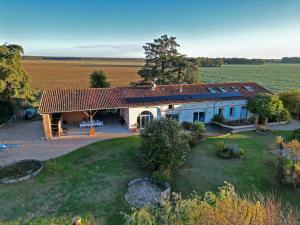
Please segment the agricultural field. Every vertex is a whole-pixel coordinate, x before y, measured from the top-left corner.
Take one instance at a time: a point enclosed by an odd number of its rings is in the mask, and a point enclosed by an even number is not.
[[[284,64],[269,63],[261,65],[225,65],[222,67],[211,67],[201,68],[201,80],[208,83],[215,82],[229,82],[248,81],[252,81],[257,83],[265,87],[270,90],[275,92],[282,91],[290,89],[300,89],[300,64]]]
[[[41,90],[56,88],[66,89],[73,88],[87,88],[89,85],[89,74],[95,70],[102,70],[108,75],[108,80],[112,85],[113,87],[120,86],[128,86],[132,82],[139,80],[137,73],[140,68],[143,64],[143,60],[138,60],[124,59],[108,60],[102,59],[104,60],[93,60],[95,61],[87,60],[23,60],[22,63],[25,69],[31,76],[32,85],[34,89]]]
[[[127,86],[131,83],[140,79],[137,73],[143,63],[142,59],[103,59],[99,60],[23,60],[22,62],[26,71],[31,75],[33,88],[40,90],[52,88],[86,88],[89,84],[89,74],[94,70],[103,70],[107,75],[113,87],[120,86]],[[201,78],[202,82],[226,82],[251,81],[256,82],[275,92],[291,89],[300,89],[300,64],[274,64],[252,65],[225,65],[222,67],[205,67],[201,68]]]

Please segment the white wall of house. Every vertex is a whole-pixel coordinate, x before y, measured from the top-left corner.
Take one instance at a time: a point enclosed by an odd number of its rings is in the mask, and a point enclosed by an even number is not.
[[[224,118],[228,120],[237,120],[242,119],[241,116],[242,114],[247,117],[249,117],[251,113],[247,112],[242,113],[242,107],[245,111],[245,108],[247,104],[247,100],[233,100],[229,101],[215,101],[199,102],[183,104],[164,105],[152,107],[129,108],[128,112],[129,114],[129,122],[126,124],[129,124],[128,128],[132,129],[137,127],[137,119],[140,113],[144,111],[148,111],[152,113],[154,119],[158,119],[162,117],[166,117],[169,114],[178,114],[179,123],[182,123],[183,121],[192,122],[194,121],[194,113],[203,112],[202,116],[204,115],[203,122],[207,123],[211,121],[214,116],[219,113],[219,109],[222,109]],[[232,114],[230,116],[230,108],[231,108]]]
[[[147,107],[133,108],[129,108],[129,117],[128,128],[130,129],[137,128],[137,119],[140,113],[142,113],[144,111],[148,111],[152,113],[153,117],[153,119],[159,119],[160,117],[160,107],[156,106],[158,107]]]

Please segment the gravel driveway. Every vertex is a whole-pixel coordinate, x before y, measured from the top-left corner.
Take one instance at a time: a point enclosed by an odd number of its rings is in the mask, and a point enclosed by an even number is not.
[[[0,128],[0,143],[9,144],[17,144],[19,147],[4,149],[6,150],[0,150],[0,166],[4,165],[11,162],[24,159],[33,159],[46,160],[52,158],[58,157],[62,155],[66,154],[76,149],[94,142],[105,139],[112,138],[108,136],[104,137],[91,138],[87,136],[73,138],[55,139],[47,141],[42,141],[41,138],[43,136],[42,121],[33,121],[31,122],[19,122],[5,126]]]

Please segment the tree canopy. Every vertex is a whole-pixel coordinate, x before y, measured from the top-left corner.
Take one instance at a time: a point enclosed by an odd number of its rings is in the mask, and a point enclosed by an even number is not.
[[[182,166],[190,149],[188,141],[177,121],[171,119],[161,118],[163,119],[156,120],[148,124],[145,129],[140,135],[141,139],[140,153],[142,165],[146,168],[152,171],[160,169],[161,170],[167,170],[176,169]]]
[[[169,37],[166,35],[164,35],[159,38],[155,39],[153,43],[147,43],[143,46],[145,53],[146,58],[144,67],[137,73],[143,78],[142,83],[148,83],[154,81],[158,84],[163,84],[184,83],[182,82],[190,83],[194,83],[199,82],[200,76],[200,63],[198,59],[192,58],[188,58],[182,54],[180,54],[176,48],[180,46],[176,41],[176,37]]]
[[[20,60],[23,53],[23,49],[20,45],[1,45],[0,48],[0,100],[5,101],[15,104],[18,102],[30,102],[34,100],[34,94],[30,86],[30,78],[28,74],[23,70]]]
[[[251,98],[248,102],[248,103],[247,107],[249,111],[253,113],[258,115],[260,119],[260,121],[267,121],[269,117],[270,118],[280,118],[282,115],[282,113],[286,113],[286,110],[282,102],[279,98],[278,96],[269,94],[258,94]]]
[[[93,71],[90,75],[90,87],[95,88],[105,88],[110,87],[110,83],[107,81],[106,76],[104,72],[100,70],[101,71]]]
[[[300,90],[292,90],[288,91],[279,93],[279,97],[281,101],[282,101],[284,105],[288,110],[296,119],[300,119]]]

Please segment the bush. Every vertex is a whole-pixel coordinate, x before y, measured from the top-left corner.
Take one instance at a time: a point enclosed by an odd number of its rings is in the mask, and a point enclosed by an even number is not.
[[[139,150],[142,166],[152,171],[163,169],[169,170],[174,169],[181,167],[184,163],[190,148],[187,138],[182,129],[179,125],[175,120],[171,119],[161,118],[163,119],[156,120],[148,124],[144,130],[140,135],[141,145]]]
[[[300,128],[295,130],[294,129],[292,136],[292,138],[297,140],[300,141]]]
[[[273,116],[269,118],[271,119],[268,121],[273,122],[281,122],[285,121],[289,122],[291,120],[291,116],[288,110],[286,109],[284,109],[280,112],[279,112]]]
[[[155,171],[154,173],[153,171],[151,178],[152,178],[152,182],[158,185],[162,185],[166,182],[168,182],[170,178],[168,177],[170,176],[168,176],[163,173],[159,171]]]
[[[191,122],[183,121],[181,124],[182,128],[186,130],[191,130],[192,123]]]
[[[126,225],[167,225],[211,225],[213,224],[218,225],[222,224],[226,225],[230,224],[247,225],[245,224],[266,225],[294,225],[298,224],[297,217],[297,212],[286,206],[282,206],[280,202],[276,202],[274,197],[265,197],[258,193],[253,197],[240,196],[235,192],[234,187],[230,184],[226,183],[223,187],[219,188],[218,193],[208,192],[207,191],[203,197],[196,193],[189,197],[184,199],[180,194],[173,194],[172,202],[167,201],[160,207],[156,207],[146,206],[140,209],[133,209],[133,211],[130,215],[124,214]]]
[[[216,154],[221,158],[226,159],[238,158],[242,158],[244,155],[244,151],[243,149],[238,147],[237,145],[233,144],[225,144],[224,142],[221,142],[217,143],[217,150]]]
[[[195,147],[198,143],[198,137],[193,133],[189,131],[185,131],[184,133],[183,131],[183,136],[184,134],[185,138],[188,142],[188,143],[191,148]]]
[[[300,186],[300,163],[292,160],[289,158],[283,158],[285,159],[280,159],[279,167],[280,169],[280,175],[279,173],[281,183],[285,185],[291,186],[298,187]]]
[[[216,114],[213,118],[212,120],[219,123],[224,123],[225,119],[224,119],[223,115],[220,115]]]
[[[285,107],[296,119],[300,119],[300,90],[292,90],[288,91],[279,93],[279,97],[281,101],[282,101]]]
[[[194,133],[197,138],[201,138],[206,131],[206,129],[204,123],[197,122],[193,122],[195,123],[192,123],[191,127],[191,131]]]

